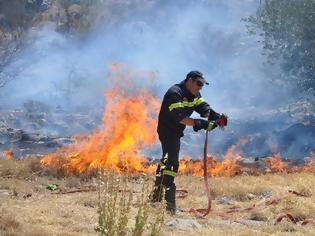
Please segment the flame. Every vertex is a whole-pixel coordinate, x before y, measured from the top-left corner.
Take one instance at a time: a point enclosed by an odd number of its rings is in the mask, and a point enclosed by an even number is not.
[[[202,161],[198,160],[197,161],[193,161],[191,157],[187,156],[184,156],[180,161],[179,169],[179,173],[182,174],[191,174],[195,176],[202,176],[203,174],[203,168]]]
[[[213,176],[222,176],[229,177],[237,175],[241,173],[241,166],[238,164],[237,163],[240,158],[241,158],[240,153],[239,151],[235,153],[235,149],[236,147],[237,146],[233,145],[229,147],[226,153],[222,162],[218,163],[212,167],[210,167],[210,174]]]
[[[81,173],[91,169],[101,168],[113,170],[117,172],[126,171],[130,173],[139,172],[153,172],[154,167],[149,167],[148,162],[138,151],[157,142],[156,128],[157,116],[160,105],[160,102],[150,93],[145,89],[136,89],[131,82],[124,64],[113,64],[109,68],[110,72],[109,76],[111,81],[117,82],[114,87],[105,93],[106,103],[102,119],[102,126],[92,134],[87,136],[79,136],[73,137],[73,143],[67,147],[61,148],[54,153],[49,154],[40,161],[42,165],[64,170],[67,173]]]
[[[10,149],[7,149],[3,150],[2,154],[4,159],[6,160],[10,160],[14,159],[14,154],[12,150]]]
[[[222,161],[217,161],[210,155],[207,156],[207,162],[208,166],[207,173],[212,176],[220,176],[231,177],[242,173],[241,166],[237,162],[241,157],[240,152],[234,153],[237,146],[233,145],[229,147]],[[182,158],[180,162],[179,173],[186,174],[192,174],[196,176],[203,176],[203,162],[200,160],[192,161],[191,157],[185,156],[187,157]]]
[[[136,78],[147,78],[149,82],[155,79],[157,73],[149,72],[142,70],[133,70],[123,63],[113,63],[109,67],[108,81],[114,81],[113,87],[104,93],[106,102],[101,124],[99,128],[89,135],[72,137],[73,143],[67,146],[59,149],[55,152],[48,155],[41,159],[42,165],[69,173],[80,173],[101,168],[118,172],[127,171],[131,173],[139,172],[152,173],[156,170],[156,165],[151,165],[145,157],[139,151],[157,142],[156,125],[158,112],[160,107],[160,103],[148,90],[137,88],[132,81]],[[220,176],[231,177],[240,174],[245,171],[239,163],[241,158],[240,151],[236,151],[236,145],[232,145],[228,149],[222,161],[216,161],[212,154],[207,156],[207,162],[208,166],[207,173],[212,176]],[[315,173],[315,151],[310,152],[311,160],[305,163],[304,167],[291,167],[282,161],[279,153],[266,159],[266,164],[270,170],[274,173],[310,172]],[[193,160],[190,156],[185,156],[180,161],[179,174],[191,174],[197,176],[203,176],[203,160]],[[13,152],[10,150],[6,150],[2,153],[5,159],[13,159]],[[238,141],[241,146],[246,145],[250,138],[243,137]],[[248,173],[264,173],[264,171],[258,171],[254,167]],[[276,146],[272,148],[276,151]]]
[[[216,161],[211,154],[207,156],[208,168],[207,173],[211,176],[217,176],[232,177],[241,174],[245,171],[247,173],[256,175],[266,173],[262,170],[259,170],[254,167],[248,168],[243,168],[239,162],[241,158],[240,151],[235,151],[237,145],[231,145],[228,149],[222,161]],[[315,173],[315,152],[310,152],[311,159],[306,162],[304,166],[290,166],[283,161],[279,153],[272,156],[266,158],[266,165],[272,173],[291,173],[302,172]],[[192,160],[192,158],[188,156],[184,156],[180,161],[179,174],[191,174],[195,176],[203,176],[203,161],[199,160]]]
[[[309,160],[306,160],[303,166],[291,166],[282,161],[280,154],[278,153],[271,157],[267,157],[266,162],[266,163],[268,167],[271,171],[273,173],[297,173],[304,172],[311,173],[315,173],[315,154],[312,150],[310,153],[310,157],[311,156]]]
[[[288,172],[289,169],[287,164],[284,163],[281,159],[280,153],[276,153],[275,155],[271,157],[267,157],[266,162],[266,163],[268,167],[271,171],[271,172],[276,173],[281,172],[279,173],[284,173]]]

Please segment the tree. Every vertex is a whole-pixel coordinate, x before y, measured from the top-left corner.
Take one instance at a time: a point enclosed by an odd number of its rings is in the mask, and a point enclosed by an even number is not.
[[[250,32],[260,34],[263,39],[262,41],[264,50],[268,57],[268,62],[273,63],[278,63],[284,73],[282,79],[293,84],[302,91],[306,91],[315,97],[315,0],[261,0],[255,16],[251,16],[245,20],[250,23],[249,26]]]
[[[34,6],[28,1],[14,0],[10,1],[0,0],[0,88],[4,87],[7,84],[12,80],[14,80],[23,68],[16,68],[8,69],[8,66],[14,62],[22,49],[24,48],[23,38],[28,28],[33,24],[36,19],[38,15],[35,10],[30,7]]]

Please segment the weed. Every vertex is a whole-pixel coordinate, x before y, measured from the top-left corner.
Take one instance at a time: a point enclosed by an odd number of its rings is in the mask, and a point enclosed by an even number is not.
[[[117,202],[119,182],[113,174],[109,174],[104,176],[104,187],[103,196],[101,196],[100,192],[99,195],[103,198],[98,211],[99,215],[99,226],[95,230],[101,233],[101,235],[107,236],[112,235],[116,235],[117,229],[116,231],[117,225],[116,227],[117,217]]]
[[[155,210],[157,211],[154,217],[149,218],[150,207],[148,201],[149,191],[148,193],[149,185],[149,181],[139,177],[132,176],[125,174],[118,176],[112,173],[102,174],[102,178],[99,179],[99,210],[98,212],[99,216],[98,225],[96,231],[105,236],[110,235],[119,236],[128,235],[139,236],[144,234],[153,236],[158,235],[162,224],[164,221],[164,207]],[[141,192],[136,196],[137,192],[135,192],[138,184],[141,188]],[[151,233],[146,233],[151,227]],[[130,217],[135,213],[134,218]]]
[[[135,236],[141,236],[143,232],[148,219],[148,211],[149,209],[148,204],[148,200],[147,202],[148,197],[145,190],[148,188],[148,185],[145,181],[142,186],[141,196],[138,199],[138,212],[136,218],[135,225],[132,235]]]
[[[165,204],[161,203],[156,203],[157,211],[155,215],[155,219],[151,222],[151,231],[150,236],[158,236],[160,233],[162,226],[164,222],[164,215],[165,211],[163,209],[165,208]]]

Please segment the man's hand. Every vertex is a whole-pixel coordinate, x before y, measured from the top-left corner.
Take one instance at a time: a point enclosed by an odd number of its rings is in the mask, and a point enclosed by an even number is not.
[[[196,132],[202,129],[209,131],[210,131],[217,127],[217,124],[213,122],[201,119],[194,119],[194,123],[193,130]]]
[[[227,126],[228,119],[227,115],[223,114],[222,113],[218,119],[216,119],[215,123],[221,128],[225,128],[223,127]]]

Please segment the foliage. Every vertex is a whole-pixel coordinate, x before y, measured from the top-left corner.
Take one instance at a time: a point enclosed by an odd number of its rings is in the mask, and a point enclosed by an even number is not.
[[[100,174],[99,187],[99,219],[98,226],[95,230],[104,236],[108,235],[112,236],[113,235],[122,236],[126,235],[141,236],[145,232],[152,236],[159,235],[164,218],[164,209],[160,206],[153,218],[148,216],[150,208],[148,202],[148,181],[142,180],[142,186],[141,193],[137,198],[135,203],[132,202],[135,197],[134,189],[129,186],[135,186],[135,185],[129,175],[124,175],[120,177],[112,173],[110,174]],[[134,217],[134,226],[132,227],[130,221],[130,217],[133,213],[134,210],[138,211]],[[150,233],[146,230],[151,229]]]
[[[282,79],[287,82],[291,82],[301,90],[308,91],[315,96],[315,39],[315,0],[261,0],[257,12],[255,16],[251,16],[245,20],[250,23],[249,28],[251,33],[260,34],[263,38],[263,45],[265,52],[268,56],[269,63],[279,63],[284,75]]]
[[[138,199],[138,206],[139,204],[138,212],[136,218],[135,226],[133,230],[133,236],[141,236],[145,228],[144,228],[148,219],[148,210],[149,210],[147,201],[145,200],[147,199],[144,193],[145,193],[145,189],[147,189],[148,185],[147,183],[144,183],[142,189],[142,193],[140,197]]]
[[[15,79],[17,75],[21,72],[23,68],[18,67],[10,70],[6,70],[8,66],[16,60],[16,58],[25,46],[23,41],[26,34],[27,30],[40,20],[39,18],[40,14],[38,9],[33,8],[31,3],[27,1],[15,0],[8,1],[0,0],[0,88],[5,86],[6,84]]]

